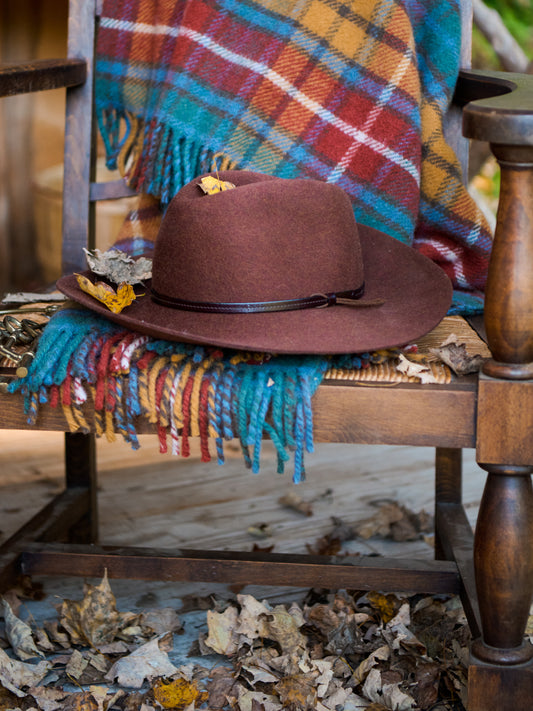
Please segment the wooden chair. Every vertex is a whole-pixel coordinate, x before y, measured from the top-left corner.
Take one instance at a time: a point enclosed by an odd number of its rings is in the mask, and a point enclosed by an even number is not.
[[[66,489],[0,548],[1,586],[6,588],[20,572],[31,574],[101,576],[106,568],[110,576],[151,580],[202,580],[361,589],[408,590],[461,593],[473,636],[469,673],[469,711],[529,711],[533,697],[533,646],[523,639],[533,592],[533,437],[533,278],[533,84],[527,76],[462,71],[456,90],[457,105],[462,109],[464,133],[470,138],[488,141],[501,166],[501,196],[487,292],[485,323],[487,341],[493,357],[478,376],[463,377],[447,385],[404,385],[394,388],[357,388],[349,384],[323,383],[314,398],[316,441],[425,446],[436,447],[436,559],[433,563],[361,558],[344,565],[328,557],[199,551],[170,551],[97,547],[96,470],[94,436],[66,432]],[[0,69],[0,95],[67,86],[63,235],[63,261],[65,273],[83,269],[82,248],[91,243],[94,201],[129,194],[122,181],[100,184],[93,182],[94,150],[91,117],[95,0],[71,0],[68,58]],[[461,449],[475,447],[478,463],[488,473],[474,538],[461,503]],[[22,429],[27,427],[20,397],[4,395],[0,404],[0,427]],[[48,408],[41,412],[38,429],[67,431],[61,412]]]

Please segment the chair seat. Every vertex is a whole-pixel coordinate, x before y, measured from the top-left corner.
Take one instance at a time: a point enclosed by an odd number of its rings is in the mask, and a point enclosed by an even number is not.
[[[424,384],[395,370],[394,365],[384,368],[372,365],[363,371],[328,371],[313,398],[314,438],[318,442],[412,445],[464,448],[475,447],[477,388],[478,379],[476,375],[456,376],[445,366],[439,363],[447,374],[436,383]],[[454,333],[458,341],[467,343],[469,353],[488,354],[485,343],[462,317],[447,317],[429,334],[417,343],[417,349],[422,355]],[[0,425],[14,429],[27,429],[22,395],[18,394],[1,395]],[[68,426],[60,407],[41,406],[35,428],[68,432]],[[137,418],[136,429],[139,434],[155,433],[157,428],[141,418]],[[84,411],[88,424],[95,420],[88,405]]]

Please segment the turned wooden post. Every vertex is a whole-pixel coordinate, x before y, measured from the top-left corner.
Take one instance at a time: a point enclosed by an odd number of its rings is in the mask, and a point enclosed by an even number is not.
[[[533,148],[492,144],[493,151],[501,166],[501,188],[497,227],[491,259],[485,306],[485,324],[488,342],[493,358],[487,362],[480,378],[477,453],[479,463],[488,473],[475,533],[474,558],[477,591],[482,625],[482,638],[475,641],[472,653],[483,662],[498,665],[522,664],[533,658],[533,647],[524,637],[533,591],[533,492],[531,482],[533,467],[533,433],[530,426],[533,406]]]
[[[484,372],[493,377],[509,379],[533,378],[533,147],[496,145],[492,144],[491,148],[501,167],[501,185],[497,224],[486,291],[485,314],[485,325],[489,347],[494,359],[485,365]]]

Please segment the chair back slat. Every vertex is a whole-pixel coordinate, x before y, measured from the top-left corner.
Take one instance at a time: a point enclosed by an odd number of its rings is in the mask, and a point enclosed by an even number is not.
[[[91,147],[95,144],[95,130],[92,119],[92,101],[94,74],[93,63],[95,36],[95,0],[70,0],[68,54],[69,58],[81,58],[87,61],[87,78],[84,85],[67,89],[67,101],[65,139],[62,245],[62,273],[71,273],[85,268],[83,247],[92,246],[94,236],[91,232],[94,222],[93,205],[90,201],[90,183],[94,176],[94,152]]]
[[[444,127],[446,139],[455,152],[460,163],[464,182],[466,182],[468,177],[469,140],[464,137],[462,129],[462,117],[461,106],[451,105],[445,117],[445,123]],[[461,56],[460,63],[461,69],[469,69],[471,65],[472,39],[473,11],[472,0],[461,0],[461,17],[462,27]]]

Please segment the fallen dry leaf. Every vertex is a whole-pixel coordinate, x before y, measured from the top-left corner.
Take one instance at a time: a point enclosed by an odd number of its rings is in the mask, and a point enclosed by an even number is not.
[[[239,711],[279,711],[282,709],[282,705],[278,699],[274,696],[260,691],[251,690],[239,684],[237,698]]]
[[[283,506],[291,509],[306,516],[311,516],[313,513],[313,508],[311,503],[304,500],[293,491],[289,491],[283,496],[278,499],[278,503]]]
[[[41,711],[59,711],[65,707],[65,700],[69,693],[61,689],[47,687],[37,686],[28,689],[27,694],[37,701],[38,707]]]
[[[430,532],[433,527],[432,517],[424,511],[417,513],[412,512],[408,508],[393,501],[385,501],[379,505],[376,514],[356,525],[355,528],[357,535],[366,540],[375,536],[386,538],[391,538],[396,541],[417,540],[424,533]]]
[[[459,344],[455,342],[446,342],[436,348],[432,348],[430,352],[451,368],[457,375],[464,375],[477,372],[481,369],[486,358],[480,354],[469,355],[465,343]]]
[[[19,659],[24,660],[44,656],[42,652],[38,650],[33,639],[32,631],[29,625],[16,616],[7,600],[2,599],[3,605],[6,636],[13,650]]]
[[[90,691],[79,692],[73,693],[66,697],[63,703],[63,707],[64,711],[99,711],[98,703]]]
[[[378,662],[387,660],[390,656],[390,649],[387,645],[383,645],[375,650],[367,657],[363,659],[353,674],[353,680],[357,684],[361,684],[366,679],[370,672]],[[377,700],[370,697],[373,701]]]
[[[84,598],[81,602],[67,600],[63,601],[60,611],[60,623],[69,633],[74,643],[81,644],[88,644],[94,647],[110,643],[115,639],[119,626],[119,614],[116,608],[116,601],[109,584],[106,572],[100,584],[96,586],[86,585]]]
[[[302,612],[298,606],[293,605],[287,610],[284,606],[278,605],[270,612],[267,624],[267,637],[272,640],[278,643],[282,651],[289,656],[299,654],[306,646],[306,636],[299,631],[305,622]]]
[[[278,694],[284,708],[292,708],[303,711],[316,708],[316,698],[317,694],[315,686],[315,680],[314,675],[310,674],[287,675],[276,684],[276,693]]]
[[[258,539],[262,539],[270,537],[272,534],[271,528],[268,523],[260,523],[258,524],[252,525],[247,528],[247,533],[251,536]]]
[[[381,672],[375,668],[372,668],[368,675],[363,688],[365,696],[374,702],[384,704],[385,708],[391,711],[409,711],[415,707],[416,703],[414,699],[400,689],[398,684],[383,684]]]
[[[19,697],[25,697],[24,688],[36,686],[46,675],[52,666],[51,662],[44,660],[39,661],[39,663],[34,665],[10,658],[3,649],[0,649],[0,683],[7,689]]]
[[[66,672],[68,676],[74,679],[79,680],[89,663],[87,659],[85,659],[79,650],[75,649],[72,654],[66,666]]]
[[[172,680],[160,679],[156,679],[152,686],[152,691],[154,698],[159,705],[166,709],[174,709],[180,711],[191,705],[194,709],[196,703],[202,703],[207,700],[208,694],[199,690],[195,683],[180,677]]]
[[[212,670],[209,678],[206,684],[210,706],[214,709],[222,708],[227,703],[227,699],[231,696],[237,684],[235,671],[230,667],[217,666]]]
[[[239,645],[239,639],[236,631],[239,614],[237,610],[234,606],[230,606],[222,613],[207,610],[207,618],[208,636],[203,642],[214,651],[225,656],[230,656],[236,653]]]
[[[48,620],[44,622],[44,629],[48,637],[54,642],[55,642],[64,649],[69,649],[71,646],[71,642],[68,634],[65,632],[59,629],[59,620]]]
[[[162,650],[160,646],[168,645],[168,639],[163,638],[155,638],[138,648],[130,654],[116,661],[104,678],[111,682],[116,679],[121,686],[129,688],[140,689],[143,684],[144,680],[150,680],[160,677],[171,676],[179,671],[170,661],[167,652]]]
[[[396,365],[396,369],[400,372],[403,373],[409,377],[414,377],[420,380],[422,384],[436,383],[437,381],[429,366],[423,363],[413,361],[408,359],[401,353],[398,356],[399,361]]]
[[[6,711],[10,709],[16,709],[19,702],[19,698],[12,692],[0,686],[0,711]]]
[[[178,616],[175,610],[171,608],[162,608],[160,609],[147,611],[142,613],[139,620],[141,628],[148,628],[148,631],[152,634],[160,635],[169,632],[175,632],[180,630],[182,626]]]
[[[223,191],[234,189],[236,186],[232,183],[228,181],[224,181],[211,175],[209,175],[202,178],[198,184],[202,191],[207,195],[213,195]]]
[[[240,610],[237,623],[235,629],[238,634],[246,636],[250,640],[256,640],[258,637],[263,638],[268,636],[268,626],[267,619],[271,611],[271,607],[264,602],[261,602],[251,595],[238,595],[237,600],[240,606]]]

